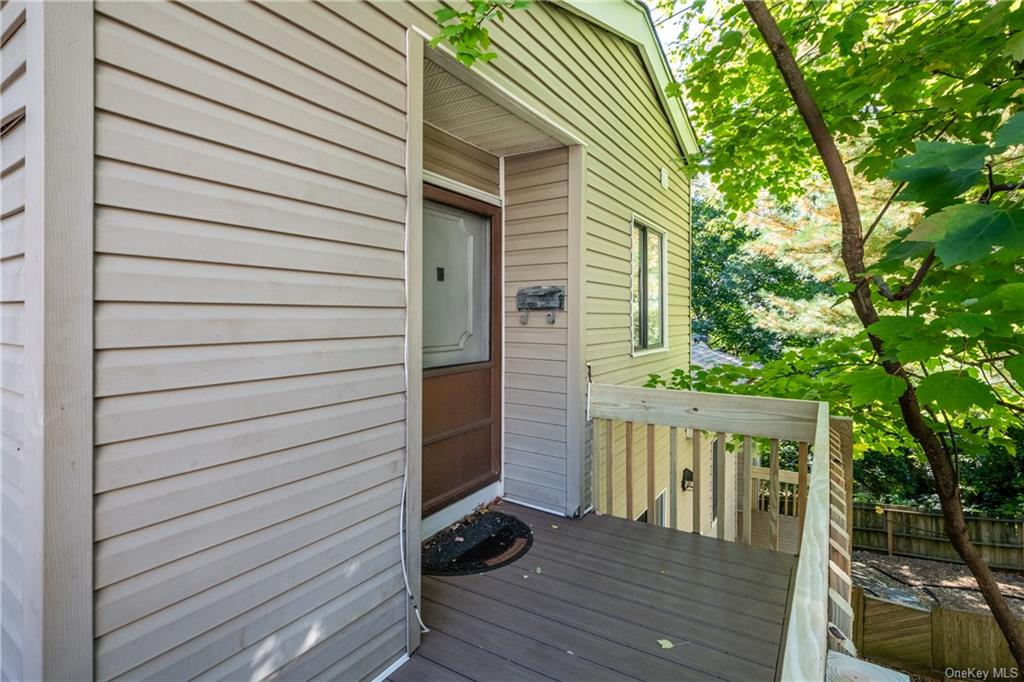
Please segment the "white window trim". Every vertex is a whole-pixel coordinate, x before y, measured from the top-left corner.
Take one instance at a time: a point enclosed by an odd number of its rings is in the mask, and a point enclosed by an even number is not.
[[[652,221],[648,220],[638,213],[633,212],[630,221],[630,309],[629,316],[630,320],[629,331],[632,357],[638,357],[663,353],[667,353],[670,349],[670,342],[668,322],[669,318],[668,273],[669,266],[668,255],[669,233]],[[661,346],[656,348],[635,348],[633,330],[635,323],[632,302],[637,294],[635,289],[632,265],[634,260],[633,233],[638,224],[656,232],[662,236],[661,258],[662,262],[661,283],[662,298],[661,315],[663,342]]]

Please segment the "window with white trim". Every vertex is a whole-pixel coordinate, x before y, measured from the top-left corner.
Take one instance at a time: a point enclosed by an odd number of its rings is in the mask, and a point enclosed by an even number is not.
[[[632,343],[634,352],[666,348],[666,234],[635,218],[632,225]]]

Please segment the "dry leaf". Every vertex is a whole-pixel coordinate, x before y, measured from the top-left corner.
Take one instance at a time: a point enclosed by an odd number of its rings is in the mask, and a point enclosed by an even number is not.
[[[560,527],[556,524],[551,524],[551,528],[556,530]]]
[[[671,649],[676,646],[669,640],[663,639],[656,640],[662,649]]]

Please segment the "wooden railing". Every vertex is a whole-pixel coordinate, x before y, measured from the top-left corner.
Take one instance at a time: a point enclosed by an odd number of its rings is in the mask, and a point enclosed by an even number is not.
[[[850,570],[849,485],[851,481],[849,421],[830,420],[827,403],[808,401],[591,384],[587,410],[593,421],[594,506],[603,513],[637,519],[645,509],[648,523],[657,523],[656,500],[662,489],[668,494],[665,526],[747,544],[753,543],[753,518],[756,511],[768,515],[767,546],[779,550],[782,520],[797,524],[794,550],[799,554],[782,659],[780,680],[824,680],[828,649],[853,652]],[[798,471],[780,469],[780,449],[786,441],[797,444]],[[767,451],[768,467],[755,463],[755,455],[762,446]],[[688,489],[691,499],[685,506],[678,496]],[[731,489],[738,499],[729,500]]]

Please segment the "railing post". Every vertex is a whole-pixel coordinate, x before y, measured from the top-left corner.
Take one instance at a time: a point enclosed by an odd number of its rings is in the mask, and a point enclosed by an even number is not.
[[[743,474],[740,479],[740,484],[743,515],[742,524],[743,522],[742,535],[743,541],[746,545],[750,545],[752,541],[752,528],[753,502],[751,493],[752,483],[752,438],[744,435],[742,448],[741,465]]]
[[[678,493],[681,483],[678,468],[678,453],[677,438],[678,436],[677,427],[670,427],[669,434],[670,445],[669,458],[669,509],[670,519],[669,526],[676,531],[678,527],[677,506],[678,508]]]
[[[779,440],[773,438],[771,442],[770,457],[769,514],[769,538],[770,548],[775,551],[779,550],[779,444]]]
[[[702,470],[701,443],[701,431],[694,428],[692,437],[693,453],[692,470],[693,474],[692,491],[693,496],[692,501],[692,532],[699,535],[702,531],[701,485],[702,481],[701,468]]]
[[[656,524],[654,509],[655,503],[655,428],[654,424],[648,424],[646,432],[647,446],[647,523],[652,525]]]
[[[633,422],[627,420],[626,425],[626,437],[625,452],[626,459],[625,466],[626,488],[626,502],[627,518],[630,520],[635,520],[633,500],[634,493],[633,486]]]

